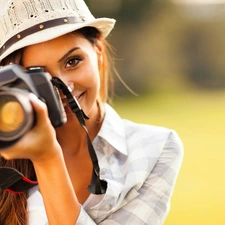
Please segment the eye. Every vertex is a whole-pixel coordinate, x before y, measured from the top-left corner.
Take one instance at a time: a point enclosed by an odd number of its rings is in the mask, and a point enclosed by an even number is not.
[[[81,60],[82,62],[82,58],[78,56],[74,57],[72,57],[67,60],[65,64],[65,67],[68,68],[74,67],[78,65],[80,62]]]

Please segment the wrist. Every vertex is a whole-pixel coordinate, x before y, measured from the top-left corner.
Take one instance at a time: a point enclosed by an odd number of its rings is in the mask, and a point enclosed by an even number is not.
[[[29,159],[33,162],[34,166],[39,166],[41,167],[45,165],[46,166],[50,166],[52,162],[54,165],[54,161],[59,160],[64,160],[63,157],[62,150],[58,142],[56,140],[54,143],[44,146],[43,150],[41,152],[37,152],[37,154],[33,155],[34,156]]]
[[[33,162],[39,185],[42,196],[44,201],[45,207],[47,213],[49,224],[62,224],[66,221],[67,224],[75,224],[80,212],[80,206],[75,192],[72,185],[66,166],[61,149],[61,147],[56,153],[50,157],[49,156],[45,159],[40,160],[36,160]]]

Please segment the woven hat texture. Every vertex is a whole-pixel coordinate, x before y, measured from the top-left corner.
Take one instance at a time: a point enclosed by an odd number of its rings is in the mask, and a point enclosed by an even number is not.
[[[86,4],[83,0],[1,0],[0,15],[0,61],[14,51],[27,46],[38,43],[50,40],[83,27],[90,26],[97,28],[101,32],[103,37],[106,38],[113,28],[115,24],[115,20],[110,18],[95,18],[91,13]]]

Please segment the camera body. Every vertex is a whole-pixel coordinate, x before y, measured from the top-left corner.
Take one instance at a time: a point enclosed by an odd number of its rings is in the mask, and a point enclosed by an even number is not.
[[[15,64],[11,64],[5,66],[0,69],[0,149],[7,147],[17,141],[21,137],[30,129],[35,125],[35,113],[28,98],[29,92],[34,94],[47,105],[48,113],[51,122],[54,127],[58,127],[63,125],[66,121],[66,115],[63,107],[58,88],[53,84],[51,75],[44,71],[43,67],[33,67],[26,69],[19,65]],[[14,113],[11,111],[15,110]]]

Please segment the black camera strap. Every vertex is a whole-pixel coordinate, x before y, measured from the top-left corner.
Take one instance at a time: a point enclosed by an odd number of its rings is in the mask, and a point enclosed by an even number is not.
[[[91,182],[88,188],[88,192],[95,194],[104,194],[106,191],[107,186],[107,182],[103,180],[100,180],[100,173],[99,175],[100,170],[97,157],[93,146],[85,124],[85,119],[89,119],[80,107],[79,104],[76,99],[71,93],[67,86],[63,83],[63,81],[56,77],[55,76],[52,80],[52,81],[55,86],[60,89],[67,98],[68,103],[71,109],[75,114],[77,117],[79,121],[81,126],[82,126],[86,133],[87,139],[87,143],[89,154],[91,158],[93,166],[93,170]]]
[[[35,186],[39,184],[38,183],[37,181],[33,181],[27,178],[17,170],[13,168],[9,167],[0,167],[0,186],[2,189],[15,194],[18,194],[22,193]]]
[[[97,157],[86,127],[85,123],[85,119],[89,119],[88,118],[80,107],[75,97],[74,98],[67,86],[63,82],[63,81],[58,78],[54,77],[52,80],[53,85],[60,89],[67,98],[69,106],[76,116],[80,124],[83,128],[86,133],[87,139],[87,144],[90,157],[92,161],[93,167],[92,177],[90,185],[88,187],[88,191],[93,194],[105,194],[107,187],[107,182],[103,180],[100,180],[100,170]],[[29,179],[24,176],[20,172],[13,168],[5,167],[0,167],[0,188],[9,192],[16,193],[22,193],[39,184],[37,181],[33,181]]]

